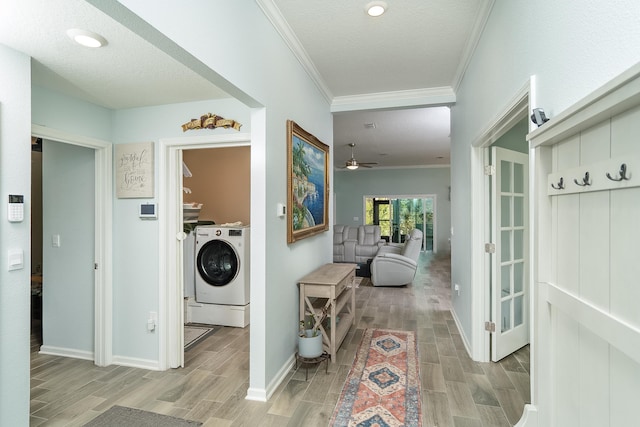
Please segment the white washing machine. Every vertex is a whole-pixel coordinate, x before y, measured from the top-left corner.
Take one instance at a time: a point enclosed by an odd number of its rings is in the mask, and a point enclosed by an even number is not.
[[[192,322],[241,327],[245,327],[249,322],[250,282],[250,226],[231,227],[212,225],[196,227],[195,258],[195,303],[190,304]]]

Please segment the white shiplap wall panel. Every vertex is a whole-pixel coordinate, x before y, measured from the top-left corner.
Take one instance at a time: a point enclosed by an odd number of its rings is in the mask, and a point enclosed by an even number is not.
[[[553,198],[556,205],[556,215],[555,219],[556,229],[554,236],[556,240],[555,245],[557,257],[553,257],[557,263],[555,270],[557,272],[556,283],[559,287],[575,293],[579,293],[579,259],[578,252],[579,232],[579,195],[574,194],[566,196]],[[576,137],[558,144],[554,148],[554,171],[567,169],[579,166],[580,141],[578,135]]]
[[[611,273],[611,313],[621,319],[640,329],[640,260],[639,256],[640,236],[640,188],[632,188],[611,192],[611,241],[616,243],[612,245],[610,253]],[[640,106],[611,119],[611,150],[612,156],[621,156],[640,153]]]
[[[609,257],[611,270],[610,311],[612,315],[640,329],[640,253],[638,249],[640,244],[640,188],[631,188],[611,192],[611,239],[612,243]]]
[[[640,153],[640,106],[623,113],[615,117],[611,121],[611,157],[617,158],[626,154],[635,154]]]
[[[555,386],[555,405],[556,417],[559,426],[571,426],[579,416],[580,398],[580,324],[560,310],[554,310],[555,338],[555,371],[557,380]]]
[[[580,346],[579,353],[580,377],[576,383],[579,387],[580,403],[580,410],[579,414],[581,427],[602,427],[608,424],[610,408],[609,395],[609,377],[610,373],[609,350],[610,346],[606,341],[594,334],[581,325],[580,330]]]
[[[638,406],[640,398],[640,260],[638,248],[640,241],[640,170],[634,170],[640,151],[640,65],[633,74],[623,75],[547,124],[545,129],[530,133],[532,147],[551,147],[551,159],[545,156],[543,150],[536,150],[535,161],[545,164],[537,167],[536,183],[548,182],[545,191],[537,190],[535,225],[538,251],[550,247],[550,262],[534,262],[538,319],[533,323],[538,345],[534,347],[534,359],[543,370],[534,380],[539,396],[552,396],[548,399],[539,398],[538,414],[545,427],[611,427],[639,425]],[[566,190],[549,191],[548,185],[564,174],[584,173],[584,169],[594,169],[593,179],[599,182],[587,190],[576,185]],[[620,167],[628,158],[630,180],[615,183],[604,176],[607,171],[616,176]],[[565,181],[573,183],[574,176],[564,176]]]
[[[611,420],[609,424],[603,424],[603,426],[617,427],[618,426],[633,426],[639,424],[638,411],[638,407],[640,400],[640,365],[615,348],[611,346],[611,362],[610,366],[611,378],[610,377],[611,391],[610,397],[611,413],[610,411]]]
[[[579,296],[606,311],[609,309],[609,267],[607,262],[602,262],[609,252],[609,191],[604,191],[579,194],[580,228],[579,240],[580,268],[579,280],[580,286]],[[609,120],[582,133],[580,137],[580,165],[590,165],[609,158],[610,150],[610,129]]]

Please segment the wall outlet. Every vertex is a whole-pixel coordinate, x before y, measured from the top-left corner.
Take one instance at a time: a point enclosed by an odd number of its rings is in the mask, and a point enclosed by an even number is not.
[[[358,216],[354,216],[353,219],[353,221],[357,222],[358,220],[359,222],[359,217]]]
[[[458,297],[460,294],[460,286],[458,284],[454,284],[454,290],[456,293]]]

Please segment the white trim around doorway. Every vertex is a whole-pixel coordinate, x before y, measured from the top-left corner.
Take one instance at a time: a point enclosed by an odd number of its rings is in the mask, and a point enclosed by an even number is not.
[[[38,125],[32,123],[32,136],[93,149],[95,153],[95,281],[95,289],[94,312],[95,320],[93,361],[98,366],[107,366],[111,364],[113,359],[112,340],[112,198],[112,144],[109,142]]]
[[[491,336],[485,329],[485,321],[489,320],[491,315],[490,274],[490,261],[484,252],[484,244],[488,242],[489,200],[490,187],[485,175],[485,167],[488,163],[488,151],[490,146],[532,110],[537,104],[535,88],[536,84],[535,76],[531,76],[528,82],[521,88],[507,105],[471,145],[471,213],[472,245],[471,276],[474,281],[471,286],[472,292],[472,359],[481,362],[490,362]],[[535,373],[536,366],[532,358],[530,368],[532,404],[524,407],[523,416],[517,425],[536,425],[537,421]],[[530,262],[533,252],[533,237],[535,233],[533,210],[534,203],[529,203],[530,226],[529,231],[529,250]],[[531,149],[529,149],[529,194],[534,194],[532,175],[535,169],[533,162],[534,157]],[[535,323],[534,298],[529,297],[529,325],[532,330]],[[534,335],[530,329],[530,339],[531,353],[534,354],[535,344]],[[532,275],[535,268],[529,268],[529,283],[533,284]],[[532,291],[530,286],[530,297]]]
[[[182,167],[181,162],[183,150],[192,149],[235,147],[251,145],[251,135],[247,133],[159,139],[159,160],[158,174],[159,178],[158,211],[163,214],[158,216],[160,234],[159,239],[159,308],[158,325],[160,330],[159,341],[159,369],[164,370],[184,366],[183,335],[183,302],[184,286],[183,281],[182,244],[179,236],[183,233],[182,226]]]
[[[490,333],[485,330],[484,322],[489,320],[491,312],[490,297],[490,267],[489,260],[482,249],[485,243],[490,241],[487,227],[489,216],[489,184],[485,174],[485,167],[489,163],[488,148],[509,130],[530,111],[531,99],[534,83],[534,76],[522,87],[498,117],[487,126],[485,131],[473,142],[471,150],[471,185],[472,257],[472,268],[471,277],[480,282],[471,286],[474,291],[472,299],[472,359],[481,362],[490,362]]]

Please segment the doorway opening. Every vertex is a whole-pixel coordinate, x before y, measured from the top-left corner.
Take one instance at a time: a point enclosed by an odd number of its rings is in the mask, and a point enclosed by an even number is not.
[[[183,168],[182,188],[183,230],[186,236],[183,242],[183,266],[185,351],[194,347],[210,335],[204,331],[214,332],[225,326],[244,328],[249,324],[250,298],[250,239],[251,147],[247,145],[182,150]]]
[[[57,149],[51,152],[58,156],[47,166],[62,185],[54,194],[47,194],[46,186],[40,193],[44,195],[39,214],[43,219],[40,248],[35,248],[37,254],[41,248],[47,247],[57,258],[54,265],[66,267],[64,284],[70,282],[68,266],[77,264],[78,258],[72,254],[67,253],[67,249],[74,249],[75,245],[73,239],[77,237],[91,242],[85,249],[87,256],[84,264],[76,270],[82,270],[79,287],[86,289],[87,282],[91,283],[88,302],[91,310],[84,310],[82,322],[91,326],[85,330],[85,340],[80,344],[68,340],[69,330],[64,330],[55,345],[46,346],[46,333],[42,353],[92,360],[97,366],[106,366],[112,363],[112,300],[111,296],[112,210],[112,145],[108,142],[69,133],[37,125],[32,125],[32,144],[44,146],[46,156],[46,143]],[[77,184],[74,167],[81,167],[91,185],[85,189],[81,200],[92,200],[91,218],[83,218],[88,226],[85,232],[79,234],[70,215],[62,220],[62,224],[51,229],[46,223],[53,214],[64,215],[63,209],[81,209],[76,204],[80,189],[72,183]],[[46,284],[46,276],[37,273],[46,273],[46,255],[35,262],[33,268],[36,284],[40,283],[40,295],[34,295],[42,302],[42,295],[47,295],[47,285],[53,291],[53,283]],[[46,326],[46,308],[45,304],[42,321]],[[71,296],[77,310],[81,310],[82,304],[78,304]],[[49,210],[48,206],[58,207],[56,213]],[[69,322],[78,322],[78,315]],[[81,159],[75,165],[73,159]],[[65,288],[62,293],[70,290]],[[46,180],[49,185],[52,180]]]
[[[183,152],[189,150],[212,149],[251,146],[250,134],[235,134],[206,137],[190,137],[160,140],[160,162],[161,174],[158,208],[167,213],[158,219],[160,230],[164,230],[160,237],[162,247],[160,263],[161,269],[159,284],[159,292],[163,301],[159,308],[159,318],[160,326],[165,333],[160,340],[160,369],[184,367],[184,338],[185,308],[184,304],[185,288],[184,282],[185,266],[184,242],[187,235],[184,231],[183,212],[184,192],[183,177]]]
[[[471,353],[473,360],[481,362],[491,362],[496,341],[497,331],[502,332],[502,316],[497,320],[495,308],[502,303],[502,289],[498,290],[495,278],[504,276],[509,289],[505,289],[505,307],[510,313],[508,326],[512,326],[514,318],[510,315],[515,313],[515,297],[524,295],[520,314],[524,324],[518,325],[527,330],[527,340],[529,347],[527,354],[534,353],[535,342],[528,333],[529,325],[533,323],[534,312],[531,307],[532,301],[530,297],[531,269],[526,269],[519,274],[523,281],[522,285],[525,290],[520,294],[519,285],[512,278],[519,260],[525,261],[526,265],[531,265],[531,256],[533,252],[529,250],[531,227],[522,228],[522,235],[528,237],[518,244],[527,253],[522,253],[518,258],[512,257],[516,231],[520,232],[513,224],[513,212],[515,196],[519,196],[514,190],[506,191],[505,197],[504,213],[508,212],[509,224],[492,224],[492,214],[502,213],[502,198],[491,206],[492,184],[495,189],[502,184],[493,179],[494,168],[491,162],[491,146],[508,133],[521,126],[522,132],[520,139],[525,145],[524,152],[525,160],[507,161],[512,169],[515,163],[526,163],[527,167],[531,164],[526,136],[533,128],[528,119],[529,113],[535,104],[535,77],[531,77],[494,121],[490,122],[480,137],[473,142],[471,150],[472,238],[472,262],[471,269],[473,281],[478,283],[472,283],[472,325],[473,344]],[[501,244],[509,249],[509,259],[497,258],[493,245]],[[509,177],[511,187],[504,187],[513,189],[514,174],[510,172],[504,175]],[[526,195],[530,194],[531,186],[523,183]],[[523,207],[526,213],[530,217],[530,207]],[[528,389],[532,392],[533,386],[529,381]],[[508,268],[501,269],[503,261]],[[531,360],[530,371],[535,369]]]
[[[420,195],[398,196],[382,195],[384,196],[364,196],[364,211],[365,225],[379,225],[382,238],[391,243],[403,243],[407,235],[415,228],[423,231],[422,251],[437,252],[435,235],[436,221],[435,215],[436,195]]]

